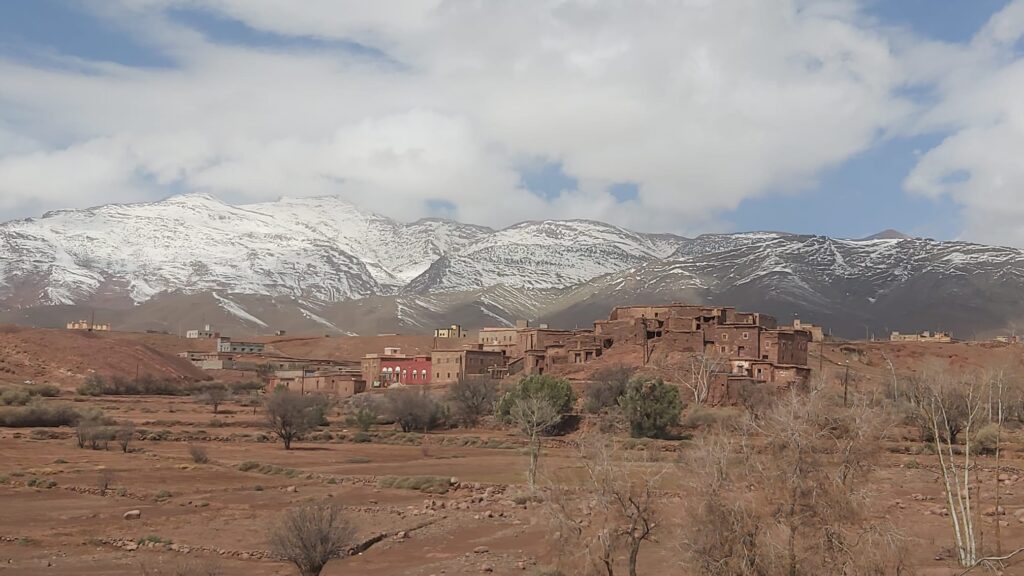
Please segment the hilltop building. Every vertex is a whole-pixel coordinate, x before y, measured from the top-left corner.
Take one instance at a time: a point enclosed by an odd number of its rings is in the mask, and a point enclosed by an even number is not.
[[[890,341],[895,342],[916,342],[939,343],[949,343],[953,341],[950,332],[936,332],[924,331],[919,333],[909,334],[904,334],[894,330],[890,335]]]
[[[191,329],[186,332],[185,337],[188,339],[215,339],[220,337],[219,332],[215,332],[209,324],[206,324],[203,329]]]
[[[462,329],[461,325],[453,324],[446,328],[439,328],[434,330],[434,338],[453,338],[460,339],[466,337],[466,332]]]
[[[102,331],[110,331],[111,329],[110,324],[96,324],[89,320],[85,320],[81,320],[68,322],[66,325],[66,329],[71,330]]]
[[[220,336],[217,339],[217,351],[222,353],[241,354],[263,354],[265,346],[263,343],[249,342],[240,342],[232,341],[230,337]]]

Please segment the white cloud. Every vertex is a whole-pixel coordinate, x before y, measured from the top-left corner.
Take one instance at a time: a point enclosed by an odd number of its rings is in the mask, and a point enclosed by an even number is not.
[[[403,219],[427,214],[427,199],[453,202],[456,218],[497,226],[528,218],[581,217],[602,219],[638,228],[691,233],[715,227],[720,213],[769,190],[808,186],[819,172],[871,146],[886,129],[908,117],[911,105],[895,95],[904,73],[886,38],[864,24],[855,1],[742,0],[469,2],[449,1],[394,3],[323,0],[296,5],[269,0],[120,0],[123,9],[102,8],[179,61],[176,69],[135,69],[87,62],[53,69],[0,60],[0,101],[14,103],[29,129],[13,136],[36,144],[31,149],[8,147],[0,130],[0,211],[38,204],[59,207],[165,195],[168,187],[210,192],[235,201],[338,192],[369,208]],[[171,7],[210,10],[277,34],[359,42],[385,52],[398,66],[331,49],[258,48],[216,43],[163,15]],[[516,167],[539,156],[559,163],[582,183],[579,190],[546,200],[520,188]],[[605,189],[620,180],[638,184],[637,201],[619,205]],[[992,35],[1007,36],[1005,25]]]
[[[986,243],[1024,246],[1024,165],[1021,161],[1024,145],[1024,62],[1020,54],[1020,43],[1024,33],[1024,1],[1016,0],[994,15],[967,45],[928,44],[920,46],[908,59],[908,63],[915,66],[920,80],[934,82],[938,101],[922,115],[914,127],[918,131],[950,130],[950,134],[937,146],[922,155],[904,183],[906,190],[935,198],[947,196],[963,207],[963,238]]]

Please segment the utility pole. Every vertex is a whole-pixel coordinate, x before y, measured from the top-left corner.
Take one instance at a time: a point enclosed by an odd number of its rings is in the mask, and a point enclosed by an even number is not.
[[[819,380],[820,388],[824,388],[825,382],[823,369],[824,347],[824,338],[819,344]]]
[[[647,320],[645,316],[640,317],[642,321],[643,343],[643,365],[646,366],[648,362],[649,356],[649,348],[647,334]]]
[[[846,363],[846,367],[844,379],[844,407],[848,407],[848,393],[849,371],[849,362],[847,359]]]

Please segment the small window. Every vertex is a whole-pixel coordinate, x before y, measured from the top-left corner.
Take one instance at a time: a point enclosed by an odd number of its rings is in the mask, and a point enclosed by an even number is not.
[[[743,332],[742,334],[742,338],[745,340],[749,339],[749,333],[747,332]]]
[[[723,341],[727,341],[729,336],[728,333],[724,333],[720,336]]]

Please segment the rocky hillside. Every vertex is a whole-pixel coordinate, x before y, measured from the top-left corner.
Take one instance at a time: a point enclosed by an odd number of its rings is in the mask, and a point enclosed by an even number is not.
[[[71,315],[100,309],[117,327],[174,331],[208,321],[249,333],[281,329],[343,333],[415,332],[458,321],[468,326],[507,324],[518,318],[534,318],[565,326],[587,325],[617,303],[680,301],[723,303],[823,323],[843,335],[882,334],[889,330],[950,329],[964,338],[1012,331],[1024,317],[1024,252],[1016,249],[910,238],[891,230],[859,241],[778,233],[711,234],[694,238],[638,233],[593,221],[524,222],[499,231],[435,218],[406,223],[365,212],[335,197],[292,199],[234,207],[206,195],[183,195],[159,202],[56,212],[0,225],[0,319],[40,325],[59,325]]]

